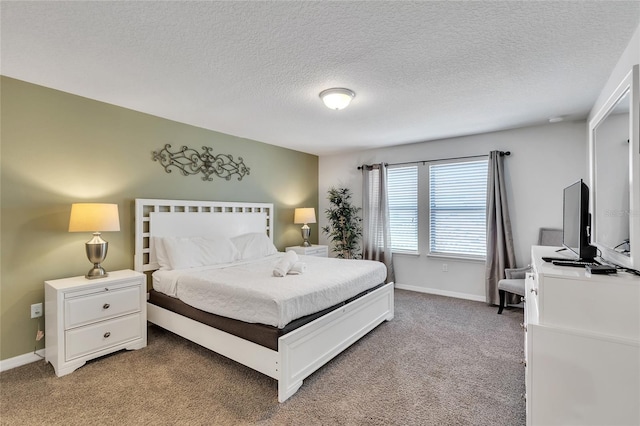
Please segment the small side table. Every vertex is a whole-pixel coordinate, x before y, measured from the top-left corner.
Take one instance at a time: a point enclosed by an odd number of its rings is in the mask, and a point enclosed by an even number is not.
[[[89,281],[83,276],[45,281],[45,316],[46,360],[52,364],[57,376],[63,376],[72,372],[90,360],[123,349],[139,349],[145,347],[147,343],[146,304],[146,280],[144,274],[130,270],[109,272],[109,277]]]
[[[289,251],[289,250],[293,251],[299,255],[306,255],[320,257],[328,257],[328,245],[313,245],[308,247],[300,246],[296,246],[286,247],[285,251]]]

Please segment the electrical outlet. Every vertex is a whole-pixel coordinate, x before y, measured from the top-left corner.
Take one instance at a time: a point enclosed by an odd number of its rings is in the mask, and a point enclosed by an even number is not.
[[[31,307],[31,318],[37,318],[42,316],[43,312],[43,307],[42,303],[38,303],[36,304],[32,304]]]
[[[442,263],[442,271],[444,272],[448,272],[448,264],[444,263],[443,265]]]

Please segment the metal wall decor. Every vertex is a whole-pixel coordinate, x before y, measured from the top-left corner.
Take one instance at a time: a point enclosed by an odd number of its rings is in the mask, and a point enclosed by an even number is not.
[[[201,153],[194,149],[183,146],[179,150],[174,152],[170,151],[171,145],[167,143],[162,150],[153,151],[153,161],[159,161],[167,173],[172,173],[171,166],[176,168],[185,176],[203,173],[202,181],[213,181],[212,175],[215,175],[230,181],[232,176],[237,174],[239,182],[246,175],[250,175],[250,170],[243,162],[242,156],[235,160],[232,155],[224,154],[213,155],[212,148],[202,146],[203,152]]]

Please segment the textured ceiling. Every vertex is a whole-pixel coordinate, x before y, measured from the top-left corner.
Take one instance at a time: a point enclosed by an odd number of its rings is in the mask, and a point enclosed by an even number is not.
[[[319,155],[348,150],[403,144],[545,123],[550,116],[584,119],[640,22],[640,2],[581,1],[489,2],[178,2],[19,2],[1,1],[1,71],[3,75],[201,127]],[[351,88],[357,94],[350,107],[340,112],[327,109],[317,96],[321,90],[335,86]]]

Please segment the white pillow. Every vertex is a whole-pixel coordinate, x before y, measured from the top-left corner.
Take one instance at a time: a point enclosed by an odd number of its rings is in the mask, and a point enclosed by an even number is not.
[[[152,242],[154,254],[160,270],[171,270],[172,268],[171,264],[167,255],[164,245],[163,238],[157,237],[152,237]]]
[[[171,265],[172,269],[183,269],[227,263],[238,260],[239,254],[234,244],[227,238],[182,237],[167,237],[162,239],[167,256]]]
[[[260,258],[277,253],[277,249],[273,244],[269,237],[264,233],[249,233],[231,238],[231,240],[237,249],[241,260],[248,260]]]

